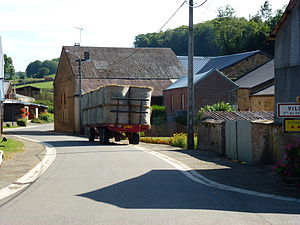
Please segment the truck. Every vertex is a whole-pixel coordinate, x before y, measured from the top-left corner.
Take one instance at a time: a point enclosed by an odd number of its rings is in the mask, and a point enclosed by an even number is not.
[[[147,87],[124,85],[106,85],[90,92],[84,94],[82,98],[83,121],[83,125],[89,134],[89,141],[94,141],[98,138],[101,144],[108,144],[110,138],[114,138],[116,142],[121,141],[122,137],[127,137],[130,144],[139,144],[140,138],[139,132],[145,131],[151,127],[150,123],[151,109],[151,97],[152,89],[151,87]]]

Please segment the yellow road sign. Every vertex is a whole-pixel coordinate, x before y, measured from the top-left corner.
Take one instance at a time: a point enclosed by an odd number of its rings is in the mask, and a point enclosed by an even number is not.
[[[300,120],[296,119],[295,120],[291,119],[285,119],[284,122],[284,132],[300,132]]]

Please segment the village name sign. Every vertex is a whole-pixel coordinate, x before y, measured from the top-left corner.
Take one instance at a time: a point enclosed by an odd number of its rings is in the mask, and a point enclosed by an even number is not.
[[[300,103],[278,103],[277,106],[277,114],[278,118],[285,118],[284,121],[284,132],[300,132],[300,119],[292,119],[295,118],[300,118]],[[285,119],[287,118],[292,118],[290,119]]]

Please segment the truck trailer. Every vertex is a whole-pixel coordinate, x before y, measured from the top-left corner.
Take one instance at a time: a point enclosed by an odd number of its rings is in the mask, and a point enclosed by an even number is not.
[[[138,133],[150,129],[151,105],[151,99],[152,87],[146,87],[123,85],[106,85],[83,95],[82,99],[83,119],[83,124],[89,133],[89,141],[94,141],[98,138],[101,144],[108,144],[110,138],[114,138],[118,143],[125,135],[128,139],[130,144],[139,144],[140,134]]]

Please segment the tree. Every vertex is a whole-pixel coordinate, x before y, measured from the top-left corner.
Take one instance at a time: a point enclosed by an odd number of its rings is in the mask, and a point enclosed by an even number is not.
[[[262,17],[265,21],[269,20],[272,16],[272,7],[268,0],[266,1],[265,1],[263,5],[260,8],[260,13]]]
[[[10,80],[14,78],[15,76],[15,70],[14,68],[12,59],[5,54],[4,55],[4,75],[6,79],[10,79]]]
[[[38,60],[37,60],[33,62],[32,62],[27,66],[26,71],[26,75],[30,77],[36,77],[36,75],[39,71],[39,70],[41,67],[42,66],[42,62]]]

